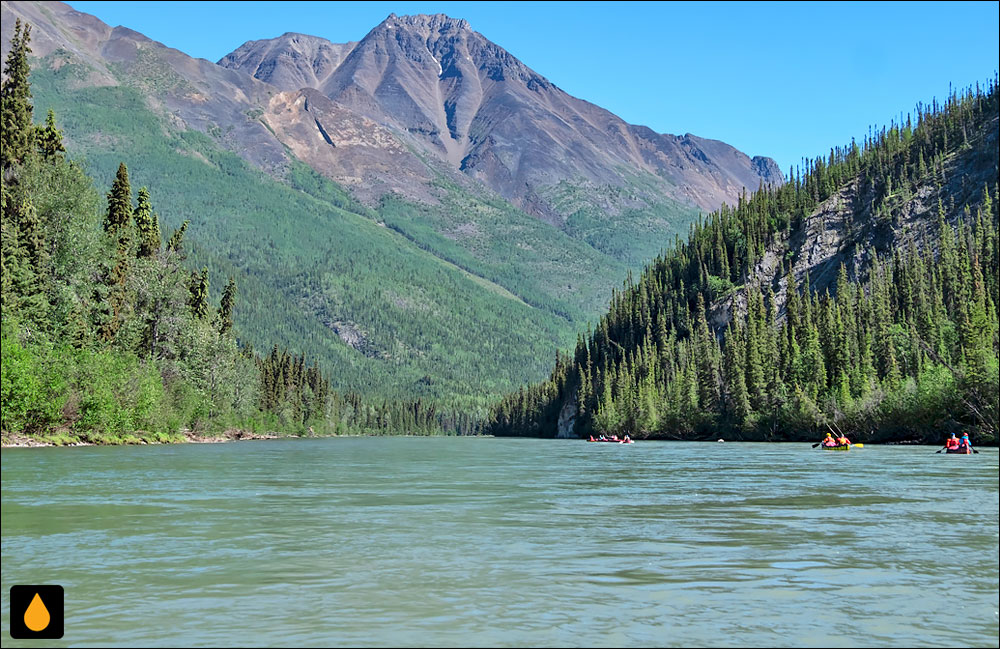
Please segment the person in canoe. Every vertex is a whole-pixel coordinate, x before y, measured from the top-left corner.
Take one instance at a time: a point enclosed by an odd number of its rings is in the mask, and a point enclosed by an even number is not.
[[[629,435],[627,434],[625,434],[622,440],[622,443],[632,443],[632,441]]]
[[[850,446],[851,442],[849,440],[845,435],[841,434],[837,439],[837,446]]]
[[[945,449],[943,450],[952,451],[957,451],[959,448],[960,442],[958,438],[954,432],[952,432],[951,437],[946,440]]]
[[[969,439],[968,432],[964,432],[962,437],[959,441],[958,449],[961,451],[967,449],[970,451],[974,450]]]
[[[821,442],[822,446],[827,447],[834,447],[839,446],[837,442],[828,431],[825,438]]]

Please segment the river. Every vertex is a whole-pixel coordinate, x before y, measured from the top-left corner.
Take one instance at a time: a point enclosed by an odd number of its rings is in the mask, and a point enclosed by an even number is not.
[[[925,446],[866,447],[845,453],[820,451],[805,444],[640,442],[629,446],[552,440],[471,438],[345,438],[130,447],[4,449],[2,453],[2,578],[4,647],[33,644],[9,639],[9,587],[16,584],[59,584],[65,588],[65,637],[54,646],[707,646],[804,647],[999,646],[1000,472],[996,447],[972,456],[947,456]]]

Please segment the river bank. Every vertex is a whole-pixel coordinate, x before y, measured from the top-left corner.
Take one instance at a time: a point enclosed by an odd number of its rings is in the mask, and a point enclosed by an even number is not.
[[[4,433],[0,439],[0,448],[24,448],[66,446],[94,446],[196,443],[216,443],[283,438],[291,436],[274,433],[259,433],[245,430],[231,429],[221,433],[201,433],[189,430],[183,430],[175,434],[153,434],[147,435],[141,431],[130,435],[106,436],[91,434],[76,434],[69,431],[62,431],[41,437],[35,437],[19,433]]]

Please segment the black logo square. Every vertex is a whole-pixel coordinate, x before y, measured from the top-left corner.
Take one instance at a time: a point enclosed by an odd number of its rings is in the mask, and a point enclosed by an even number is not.
[[[10,587],[10,636],[15,639],[58,639],[64,636],[64,588],[58,585],[16,585]]]

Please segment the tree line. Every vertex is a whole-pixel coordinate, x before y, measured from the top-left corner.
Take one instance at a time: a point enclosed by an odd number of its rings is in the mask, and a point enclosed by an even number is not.
[[[553,436],[562,421],[573,420],[576,434],[628,433],[634,436],[685,439],[810,439],[827,430],[847,431],[860,440],[939,440],[942,433],[966,428],[983,442],[996,442],[998,401],[998,306],[997,81],[951,95],[943,105],[917,106],[917,115],[806,163],[804,174],[793,169],[786,184],[761,190],[711,214],[645,269],[637,281],[630,276],[594,329],[579,337],[573,354],[558,354],[549,380],[505,396],[493,409],[485,430],[498,435]],[[825,278],[819,291],[808,276],[791,272],[807,227],[828,201],[846,201],[841,265],[835,283]],[[880,252],[870,242],[887,233],[902,233],[903,246]],[[914,221],[907,210],[928,195],[938,195],[937,205]],[[973,197],[962,207],[951,204],[956,194]],[[977,189],[967,186],[970,177],[987,178]]]
[[[2,303],[2,427],[4,434],[28,434],[59,442],[82,440],[106,442],[177,439],[182,429],[210,432],[232,428],[300,433],[471,433],[471,418],[414,402],[382,400],[370,403],[357,394],[339,395],[315,362],[276,347],[262,358],[240,340],[233,318],[239,303],[236,282],[230,276],[217,305],[210,302],[210,268],[188,269],[185,243],[188,221],[164,238],[150,191],[142,186],[133,198],[128,168],[122,163],[104,199],[94,190],[93,181],[68,157],[52,110],[43,125],[35,125],[29,76],[30,26],[16,21],[0,94],[2,98],[2,242],[0,260]]]

